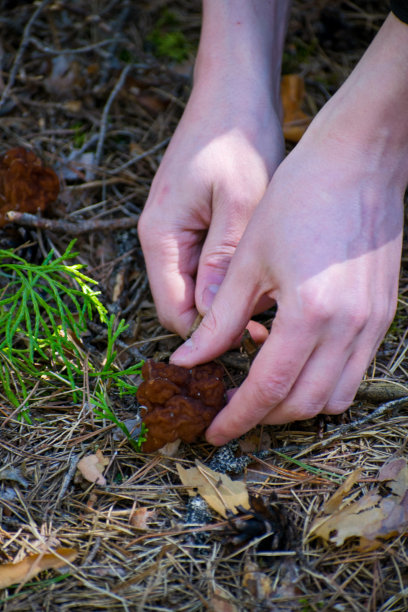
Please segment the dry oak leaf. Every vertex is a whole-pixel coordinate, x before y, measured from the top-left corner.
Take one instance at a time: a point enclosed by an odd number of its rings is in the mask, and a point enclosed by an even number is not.
[[[73,548],[56,548],[55,553],[42,553],[29,555],[21,561],[17,563],[6,563],[0,565],[0,589],[7,588],[13,584],[24,583],[31,579],[39,573],[48,569],[55,569],[63,567],[68,562],[73,562],[79,553]]]
[[[301,108],[305,95],[305,91],[303,78],[300,75],[292,74],[282,76],[281,83],[281,96],[283,111],[283,131],[285,139],[297,143],[303,135],[311,121],[312,117],[303,112]]]
[[[102,452],[99,450],[94,454],[88,455],[82,458],[78,463],[77,468],[85,479],[92,483],[104,486],[106,484],[106,480],[102,473],[109,462],[109,459],[103,456]]]
[[[186,469],[177,463],[177,470],[181,481],[188,489],[188,493],[193,496],[198,493],[204,498],[208,505],[225,518],[227,517],[227,512],[237,513],[237,507],[249,509],[250,505],[248,493],[245,483],[238,480],[233,481],[230,477],[225,474],[214,471],[196,460],[196,467]]]
[[[324,514],[331,514],[336,511],[340,509],[343,505],[343,501],[345,497],[352,488],[358,481],[362,474],[362,468],[358,468],[351,473],[335,492],[329,499],[326,503],[324,507]]]
[[[0,160],[0,227],[8,223],[7,212],[14,211],[35,213],[39,210],[43,211],[49,204],[57,198],[59,191],[59,181],[57,176],[51,168],[44,167],[41,160],[31,151],[20,147],[8,150]]]
[[[325,515],[316,519],[313,523],[308,535],[308,539],[320,537],[327,543],[332,543],[339,547],[349,538],[358,538],[357,550],[362,551],[374,550],[380,546],[383,540],[408,532],[408,467],[405,458],[400,458],[391,461],[382,468],[378,475],[378,480],[387,483],[390,494],[385,496],[381,495],[378,488],[374,489],[365,495],[354,501],[345,499],[346,494],[359,475],[351,474],[342,487],[341,496],[337,491],[325,506]],[[347,482],[351,485],[346,487]]]

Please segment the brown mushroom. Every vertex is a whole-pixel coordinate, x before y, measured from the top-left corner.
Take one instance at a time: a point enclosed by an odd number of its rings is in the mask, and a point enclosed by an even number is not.
[[[21,147],[17,147],[6,152],[0,160],[0,227],[7,223],[6,213],[13,210],[22,212],[35,213],[39,210],[43,211],[49,203],[57,198],[59,191],[59,181],[57,176],[51,168],[44,167],[41,160],[32,152]]]
[[[217,414],[225,404],[225,388],[222,380],[223,376],[223,367],[213,362],[197,366],[189,370],[172,364],[158,363],[148,359],[142,367],[142,375],[144,379],[137,392],[137,399],[147,410],[143,418],[143,422],[148,430],[147,439],[142,446],[143,452],[152,452],[162,447],[169,442],[179,439],[189,443],[197,440],[204,432]]]

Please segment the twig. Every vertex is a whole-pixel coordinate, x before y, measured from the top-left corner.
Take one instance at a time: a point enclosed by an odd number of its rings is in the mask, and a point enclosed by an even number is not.
[[[102,541],[100,536],[95,537],[95,542],[93,546],[86,557],[81,564],[82,567],[89,565],[89,567],[96,556],[100,547]]]
[[[127,75],[130,70],[134,66],[131,64],[127,64],[122,71],[120,76],[115,86],[111,92],[107,101],[104,108],[101,120],[101,124],[96,152],[95,157],[95,165],[99,167],[102,154],[106,133],[107,124],[109,112],[112,104],[117,94],[118,94],[124,83]]]
[[[121,39],[120,35],[114,38],[106,52],[106,60],[103,67],[101,77],[99,82],[99,86],[105,84],[108,78],[108,75],[112,67],[112,63],[111,58],[115,56],[118,44]],[[122,9],[114,23],[110,24],[111,29],[117,33],[123,33],[123,27],[130,15],[130,4],[129,0],[123,0],[120,4]]]
[[[107,171],[109,175],[113,175],[117,174],[123,170],[134,164],[151,155],[155,153],[159,150],[167,145],[170,140],[170,136],[143,153],[136,156],[129,160],[125,163],[111,171]]]
[[[55,232],[68,234],[76,236],[87,233],[97,231],[112,231],[136,227],[138,222],[139,217],[135,215],[128,217],[108,220],[94,219],[89,220],[78,223],[73,223],[58,219],[50,219],[41,217],[27,213],[23,213],[15,211],[10,211],[5,214],[9,222],[28,227],[43,229]]]
[[[54,507],[55,510],[60,500],[63,498],[74,475],[79,461],[79,456],[80,455],[76,454],[71,456],[69,463],[68,469],[65,476],[63,481],[56,501]]]
[[[329,437],[311,445],[308,445],[294,456],[297,459],[317,449],[322,449],[326,447],[336,440],[343,437],[346,433],[367,423],[377,418],[390,410],[408,405],[408,396],[392,400],[381,405],[372,412],[361,418],[340,426],[335,433],[334,433]]]
[[[62,55],[66,54],[69,55],[76,54],[85,53],[100,47],[105,46],[117,40],[116,38],[107,39],[94,43],[77,48],[71,48],[57,49],[45,46],[41,42],[32,36],[29,41],[38,49],[43,52],[47,54],[56,55]]]
[[[24,29],[22,39],[11,69],[9,75],[8,81],[3,91],[0,101],[0,109],[2,108],[14,83],[23,55],[30,41],[30,31],[35,21],[44,8],[48,4],[49,0],[43,0],[33,13],[26,25]]]
[[[377,418],[390,410],[408,405],[408,395],[382,404],[373,411],[361,418],[340,426],[332,435],[313,444],[293,444],[279,447],[262,452],[270,454],[274,453],[285,453],[294,452],[293,458],[297,459],[317,449],[324,449],[336,440],[342,437],[350,431],[367,423]],[[256,457],[256,453],[252,454]]]

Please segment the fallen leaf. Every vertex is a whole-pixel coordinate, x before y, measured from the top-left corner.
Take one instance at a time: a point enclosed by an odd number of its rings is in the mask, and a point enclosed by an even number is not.
[[[0,490],[0,500],[5,501],[11,501],[17,498],[18,496],[16,491],[11,487],[7,487],[3,488],[3,486]],[[5,507],[3,511],[8,515],[7,513],[11,511],[6,507]]]
[[[196,495],[197,491],[204,498],[208,505],[225,518],[227,517],[227,511],[237,513],[237,507],[241,507],[245,509],[249,509],[250,505],[248,493],[245,483],[238,480],[234,481],[227,475],[212,470],[198,461],[196,461],[196,467],[186,469],[177,463],[177,470],[182,483],[187,487],[190,495]]]
[[[71,113],[77,113],[81,110],[82,106],[82,101],[80,100],[70,100],[66,102],[65,102],[61,105],[63,109]]]
[[[31,579],[42,571],[49,569],[56,569],[64,566],[68,562],[73,562],[78,554],[75,549],[67,548],[59,548],[53,553],[47,553],[33,554],[28,556],[18,563],[6,563],[0,565],[0,589],[6,588],[14,584],[20,583],[24,583]]]
[[[81,72],[80,64],[70,56],[65,54],[56,56],[52,61],[52,67],[51,74],[43,80],[43,85],[48,93],[60,100],[65,100],[72,97],[73,93],[78,93],[83,88],[84,82]]]
[[[98,499],[98,496],[93,492],[91,492],[91,493],[86,504],[87,508],[92,509],[94,509],[96,503]]]
[[[336,491],[329,499],[326,503],[324,509],[325,514],[330,514],[339,509],[342,503],[345,496],[358,481],[360,479],[362,472],[362,468],[358,468],[351,473],[342,484]]]
[[[135,102],[151,113],[156,114],[162,112],[167,108],[169,101],[164,96],[147,82],[139,78],[136,78],[132,76],[127,76],[125,83],[125,85],[120,93],[120,97],[128,99],[133,104]]]
[[[282,76],[281,83],[281,97],[283,109],[283,131],[285,139],[294,142],[298,142],[303,135],[311,121],[312,117],[303,112],[301,108],[305,95],[304,80],[300,75],[292,74]]]
[[[378,480],[387,482],[391,493],[386,496],[381,495],[378,487],[356,500],[345,499],[352,485],[358,480],[360,473],[352,473],[327,504],[324,510],[325,514],[314,521],[308,535],[308,539],[320,537],[327,543],[332,543],[340,547],[348,538],[358,538],[357,549],[361,551],[373,550],[379,547],[383,540],[408,532],[408,468],[406,460],[399,458],[387,464],[379,471]]]
[[[239,608],[235,605],[233,596],[226,589],[222,587],[215,583],[214,587],[214,591],[209,602],[211,612],[239,612]]]
[[[403,497],[407,491],[408,487],[408,467],[405,458],[399,458],[391,461],[384,465],[378,475],[378,480],[383,481],[389,481],[389,487],[394,495]]]
[[[242,585],[259,601],[263,601],[269,598],[272,593],[272,583],[270,578],[266,574],[262,572],[257,564],[253,562],[247,561],[245,564]]]
[[[177,454],[181,443],[181,439],[178,439],[173,442],[169,442],[162,447],[163,448],[158,449],[158,453],[164,456],[171,457],[175,457]]]
[[[249,432],[243,438],[239,439],[238,443],[241,451],[245,454],[257,452],[264,450],[270,449],[272,445],[271,436],[265,431],[261,427],[260,431],[256,429]]]
[[[0,227],[7,223],[6,213],[13,210],[22,212],[35,213],[39,210],[44,210],[48,204],[57,198],[59,191],[59,181],[57,176],[51,168],[44,167],[41,160],[31,151],[19,147],[7,151],[0,161]]]
[[[94,454],[88,455],[82,458],[78,463],[78,469],[84,478],[90,482],[100,485],[106,485],[106,480],[102,473],[109,462],[109,459],[104,457],[101,451],[99,450]]]
[[[0,480],[12,480],[18,482],[21,486],[25,487],[29,486],[27,480],[23,477],[19,468],[9,466],[5,466],[0,469]]]
[[[129,523],[135,528],[141,530],[146,530],[149,528],[148,525],[149,520],[153,519],[156,513],[155,510],[150,510],[146,507],[142,507],[134,510],[131,515],[129,519]]]
[[[286,600],[293,599],[302,592],[297,585],[300,577],[301,571],[297,564],[297,560],[292,557],[287,557],[282,559],[279,566],[279,574],[274,592],[275,599]],[[276,612],[280,609],[276,608]]]

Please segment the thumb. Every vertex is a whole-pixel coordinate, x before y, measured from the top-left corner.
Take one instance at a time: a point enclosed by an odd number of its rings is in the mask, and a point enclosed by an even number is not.
[[[212,221],[202,248],[196,278],[195,301],[197,309],[201,314],[205,314],[209,309],[227,273],[230,263],[247,224],[249,215],[248,206],[240,208],[236,205],[232,208],[234,215],[228,214],[229,207],[225,206],[220,209],[214,211]]]
[[[247,277],[244,271],[248,266],[239,267],[233,262],[211,306],[207,311],[199,327],[187,341],[175,351],[171,358],[172,362],[179,366],[189,367],[212,360],[230,348],[243,333],[250,319],[253,309],[259,298],[259,284],[249,271]]]

